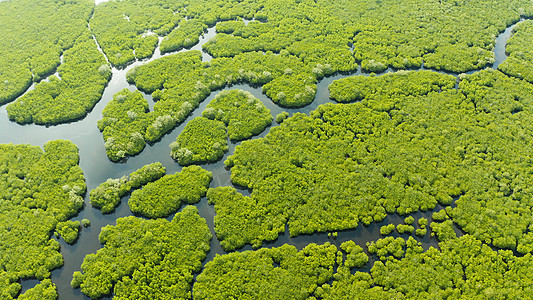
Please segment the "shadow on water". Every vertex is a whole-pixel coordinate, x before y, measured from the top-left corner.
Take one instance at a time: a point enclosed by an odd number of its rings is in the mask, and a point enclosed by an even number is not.
[[[189,121],[200,115],[207,105],[219,91],[215,91],[179,126],[161,138],[159,142],[147,146],[139,155],[130,158],[124,163],[113,163],[107,159],[102,136],[96,126],[97,121],[101,118],[101,112],[114,95],[125,87],[133,91],[137,88],[125,81],[125,74],[134,67],[154,60],[160,57],[176,53],[161,54],[158,46],[152,58],[135,62],[122,69],[112,68],[113,75],[104,92],[102,98],[85,118],[68,124],[47,127],[32,125],[19,125],[9,121],[5,107],[0,107],[0,143],[30,144],[41,146],[49,140],[62,139],[70,140],[78,146],[80,155],[80,166],[84,172],[88,190],[94,189],[108,178],[117,178],[130,173],[147,164],[158,161],[166,167],[168,175],[178,172],[182,169],[170,156],[169,144],[173,142]],[[73,245],[67,245],[64,241],[60,240],[62,254],[64,258],[64,266],[52,272],[52,280],[57,286],[60,299],[89,299],[77,289],[71,289],[70,284],[73,272],[79,270],[85,255],[95,252],[102,247],[98,239],[101,228],[107,225],[115,225],[118,218],[132,215],[127,203],[129,197],[124,197],[114,213],[105,215],[90,205],[88,193],[85,197],[85,207],[73,220],[90,219],[92,226],[81,229],[79,241]],[[287,230],[274,241],[263,245],[270,248],[290,244],[301,250],[310,243],[322,243],[329,242],[337,246],[350,239],[362,246],[381,237],[379,230],[383,224],[403,224],[404,216],[393,214],[387,216],[383,221],[366,226],[360,225],[355,229],[339,231],[337,237],[333,238],[324,233],[291,237]],[[318,84],[317,96],[311,104],[303,108],[281,108],[274,103],[258,88],[241,83],[224,89],[242,89],[248,91],[263,102],[274,118],[281,111],[287,111],[291,115],[298,112],[308,114],[322,104],[330,103],[328,86],[335,80],[355,75],[366,75],[359,70],[349,75],[339,74],[324,78]],[[229,150],[219,162],[201,166],[214,174],[210,187],[233,186],[230,179],[230,171],[225,168],[223,161],[235,152],[235,147],[242,144],[229,142]],[[211,261],[215,255],[226,253],[216,238],[214,230],[214,209],[204,197],[196,206],[201,216],[205,218],[214,238],[211,242],[211,249],[204,263]],[[495,53],[496,60],[493,66],[494,69],[506,58],[505,45],[512,33],[514,24],[496,38]],[[215,28],[211,26],[192,50],[201,50],[204,43],[216,35]],[[429,235],[429,229],[425,237],[416,237],[423,245],[424,249],[438,246],[437,240]],[[30,279],[21,281],[23,292],[37,284],[39,280]],[[423,216],[431,221],[431,211],[423,212],[419,211],[411,215],[417,220]],[[143,94],[152,110],[154,102],[151,95]],[[241,187],[235,187],[244,195],[249,196],[251,192]],[[266,136],[271,128],[267,128],[264,132],[252,138],[260,138]],[[203,60],[208,61],[212,57],[203,52]],[[252,250],[249,245],[236,251]],[[393,236],[408,237],[393,232]],[[381,74],[395,71],[390,69]],[[106,0],[97,0],[97,4]],[[34,84],[28,90],[35,88]],[[191,50],[184,49],[179,52]],[[276,126],[275,122],[270,126]]]

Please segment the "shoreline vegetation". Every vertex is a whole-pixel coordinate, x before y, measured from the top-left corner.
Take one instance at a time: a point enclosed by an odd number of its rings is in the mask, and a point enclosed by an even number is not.
[[[100,249],[86,255],[72,276],[71,286],[92,299],[110,296],[123,299],[154,298],[212,299],[281,298],[293,299],[386,298],[528,298],[533,291],[533,198],[530,149],[533,142],[533,20],[533,7],[529,0],[352,1],[276,0],[107,1],[97,5],[87,0],[69,2],[13,0],[0,3],[0,105],[4,105],[9,119],[19,124],[57,125],[82,119],[94,109],[114,74],[122,68],[124,87],[108,101],[97,124],[110,162],[128,164],[128,158],[138,155],[186,121],[166,155],[177,168],[172,175],[161,162],[151,162],[124,176],[106,181],[88,192],[91,206],[111,215],[126,196],[132,216],[116,218],[99,232]],[[89,230],[90,220],[71,220],[83,209],[87,188],[76,145],[67,140],[53,140],[41,147],[0,143],[0,299],[58,299],[58,291],[50,272],[64,265],[60,243],[68,247],[83,238],[79,231]],[[332,243],[271,246],[280,235],[301,236],[326,233]],[[336,242],[339,232],[375,225],[380,238],[363,243],[358,239]],[[518,22],[506,44],[506,59],[492,70],[496,35]],[[223,164],[231,176],[231,186],[214,185],[210,164]],[[238,83],[260,88],[271,103],[263,102],[246,90],[231,88]],[[318,86],[324,78],[344,73],[328,86],[329,95],[319,95]],[[298,112],[322,96],[335,102],[316,106],[307,114]],[[200,46],[198,41],[212,27],[217,34]],[[188,118],[213,93],[214,97],[195,118]],[[22,288],[21,281],[35,278],[39,283],[28,289]],[[425,249],[421,242],[429,236],[439,244]],[[206,201],[213,214],[199,212],[200,201]],[[395,214],[402,224],[382,222]]]
[[[46,143],[43,148],[27,145],[0,144],[0,233],[2,237],[0,244],[0,261],[2,268],[0,272],[0,296],[4,299],[11,299],[19,294],[21,287],[19,280],[27,278],[35,278],[42,281],[32,289],[21,295],[21,299],[47,295],[45,299],[55,299],[57,295],[55,284],[50,281],[50,271],[63,266],[63,258],[60,253],[60,243],[50,236],[55,229],[67,243],[74,242],[77,237],[77,229],[73,236],[66,227],[79,228],[71,225],[69,219],[76,215],[83,205],[83,196],[87,190],[82,170],[78,165],[79,160],[77,147],[69,141],[56,140]]]

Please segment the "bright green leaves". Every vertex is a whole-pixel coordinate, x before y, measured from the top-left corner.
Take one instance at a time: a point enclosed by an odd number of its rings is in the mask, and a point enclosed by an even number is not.
[[[346,253],[346,259],[343,265],[349,268],[360,268],[367,264],[369,260],[368,254],[364,253],[362,246],[356,245],[354,241],[348,241],[341,244],[340,248]]]
[[[315,77],[304,73],[303,74],[289,74],[278,77],[263,86],[263,92],[267,94],[274,102],[283,107],[302,107],[308,105],[314,100],[317,90],[316,84],[317,82]],[[292,71],[287,72],[292,73]]]
[[[62,123],[75,120],[86,116],[100,99],[107,83],[111,77],[111,70],[103,55],[99,52],[93,39],[87,29],[78,39],[73,47],[64,52],[64,61],[58,69],[60,79],[53,75],[48,81],[43,81],[37,84],[36,88],[18,99],[7,107],[8,114],[10,119],[20,124],[31,123],[46,125]]]
[[[176,28],[162,40],[160,47],[161,54],[162,53],[170,52],[179,50],[183,48],[188,48],[198,43],[199,41],[199,36],[207,29],[207,25],[196,19],[191,20],[182,20],[177,28]]]
[[[120,203],[120,199],[133,189],[136,189],[146,184],[146,183],[154,181],[160,178],[164,175],[166,170],[160,162],[156,162],[148,165],[146,165],[127,176],[116,179],[109,179],[105,182],[101,184],[96,188],[90,191],[90,199],[92,206],[101,209],[102,213],[109,213],[113,212],[116,206]]]
[[[150,1],[139,3],[132,1],[114,1],[111,3],[102,3],[95,7],[94,17],[90,21],[91,29],[110,62],[115,66],[124,66],[137,58],[140,59],[151,56],[158,42],[157,36],[149,33],[166,33],[177,24],[182,16],[179,14],[175,16],[173,12],[183,6],[179,4],[171,4],[167,1],[157,2]]]
[[[344,276],[335,276],[335,281],[330,285],[323,285],[317,292],[317,296],[326,299],[337,299],[351,295],[356,291],[357,295],[356,299],[367,299],[371,297],[384,298],[395,298],[418,299],[435,297],[470,298],[480,297],[487,298],[493,297],[502,298],[518,298],[527,297],[531,290],[532,275],[528,273],[531,269],[531,256],[517,257],[512,255],[511,251],[495,251],[470,235],[466,235],[460,238],[440,243],[440,251],[432,247],[424,253],[419,244],[412,238],[406,241],[402,239],[386,238],[369,245],[369,251],[381,254],[386,263],[380,261],[376,262],[368,274],[358,272],[353,275],[348,273]]]
[[[69,220],[64,222],[59,222],[56,226],[56,232],[64,239],[66,243],[71,244],[72,244],[78,239],[78,235],[80,227],[80,221],[73,221]]]
[[[531,70],[533,67],[533,49],[531,41],[533,38],[533,21],[527,20],[519,24],[514,29],[514,35],[509,40],[506,47],[506,52],[510,56],[498,67],[502,72],[511,76],[526,80],[533,83],[533,73]]]
[[[207,263],[203,271],[197,278],[193,291],[194,299],[304,299],[312,295],[315,289],[329,280],[333,275],[333,269],[335,264],[337,248],[327,243],[323,245],[310,244],[299,252],[294,246],[287,245],[270,249],[265,248],[255,251],[246,251],[239,253],[233,253],[215,257],[213,261]]]
[[[437,48],[435,52],[424,55],[424,62],[426,67],[438,70],[445,70],[459,73],[483,68],[488,65],[494,63],[494,54],[490,50],[477,47],[472,47],[462,44],[454,45],[444,45]]]
[[[188,167],[183,168],[181,172],[171,175],[167,175],[155,181],[144,186],[141,190],[137,190],[133,192],[128,202],[132,212],[145,217],[154,218],[166,217],[180,208],[182,203],[193,204],[199,202],[201,197],[205,196],[210,182],[212,178],[212,174],[198,166],[193,165]]]
[[[458,73],[482,68],[493,62],[494,57],[492,52],[495,36],[512,23],[520,19],[519,9],[524,13],[524,7],[528,7],[522,0],[503,3],[498,1],[470,1],[466,2],[440,1],[416,1],[393,2],[391,1],[374,2],[356,1],[348,4],[343,1],[333,1],[327,4],[333,10],[351,26],[355,35],[353,39],[354,55],[364,71],[371,72],[380,72],[389,67],[400,69],[417,68],[421,66]]]
[[[253,189],[251,198],[253,206],[243,205],[238,210],[245,210],[252,214],[263,211],[265,215],[280,216],[278,222],[288,221],[291,235],[356,228],[360,220],[366,224],[383,219],[387,213],[397,211],[403,214],[433,208],[438,201],[431,195],[439,191],[454,194],[456,182],[435,173],[433,162],[420,163],[419,156],[427,155],[439,161],[444,156],[435,154],[442,151],[428,141],[417,141],[407,137],[405,131],[398,131],[396,137],[386,133],[393,132],[396,122],[385,113],[369,109],[360,104],[348,105],[331,105],[321,106],[309,116],[297,114],[271,130],[265,138],[243,142],[236,150],[235,155],[229,157],[226,164],[232,168],[232,182]],[[215,227],[232,226],[239,229],[239,223],[221,220]],[[252,218],[247,215],[242,224],[251,224],[257,217]],[[219,206],[215,200],[215,210],[225,205],[222,201]],[[263,228],[263,237],[268,236]],[[232,238],[226,235],[222,239]],[[249,203],[243,199],[241,203]],[[264,220],[257,224],[265,224]]]
[[[32,81],[38,81],[53,73],[60,63],[60,55],[66,50],[72,47],[78,37],[84,35],[91,12],[93,4],[87,1],[57,2],[48,0],[39,2],[22,0],[4,1],[0,4],[0,35],[2,39],[0,46],[0,105],[11,101],[22,94],[30,86]],[[20,117],[21,122],[26,120]]]
[[[90,24],[93,31],[103,50],[112,64],[116,66],[124,66],[136,59],[150,57],[153,53],[158,41],[157,37],[167,35],[161,45],[161,52],[174,51],[197,44],[199,36],[207,26],[213,26],[217,21],[226,20],[233,20],[239,17],[247,16],[251,19],[256,10],[260,9],[260,4],[247,2],[223,1],[212,2],[214,1],[197,0],[185,2],[178,2],[166,0],[160,1],[146,1],[140,2],[127,0],[108,3],[102,3],[96,6],[94,16]]]
[[[452,221],[432,225],[443,240],[456,236],[451,225],[454,221],[465,231],[497,247],[515,249],[519,243],[522,252],[528,248],[531,206],[527,203],[529,180],[527,176],[529,137],[524,133],[530,130],[533,87],[528,83],[507,77],[496,71],[483,71],[472,75],[462,76],[458,93],[450,88],[454,83],[451,76],[409,73],[359,80],[364,82],[376,80],[376,88],[361,92],[362,102],[350,105],[323,105],[308,116],[297,114],[272,130],[265,138],[243,142],[226,162],[231,169],[233,183],[253,189],[251,198],[236,198],[243,203],[253,202],[238,209],[246,211],[240,225],[233,220],[221,221],[215,225],[235,227],[253,224],[252,212],[263,211],[268,215],[275,215],[287,221],[291,235],[355,228],[360,221],[366,224],[383,219],[387,213],[397,212],[403,214],[435,208],[436,204],[449,205],[457,198],[456,207],[448,213]],[[402,224],[397,227],[399,232],[411,233],[416,229],[410,224]],[[382,113],[380,102],[394,100],[394,105]],[[345,84],[349,88],[351,79],[337,84],[334,90]],[[268,231],[254,225],[265,238]],[[420,227],[417,235],[425,235],[427,231]],[[405,91],[394,79],[406,84]],[[233,239],[226,233],[221,239]]]
[[[393,73],[389,73],[374,77],[360,76],[347,77],[343,79],[335,80],[329,87],[331,98],[340,103],[345,103],[359,101],[365,99],[376,103],[375,107],[385,107],[388,101],[393,104],[398,96],[409,95],[416,96],[421,95],[425,95],[431,92],[437,92],[443,90],[448,90],[454,88],[456,80],[455,77],[430,71],[400,71]],[[393,98],[389,101],[383,98],[387,97]],[[386,110],[393,109],[392,105]]]
[[[171,149],[171,156],[178,161],[179,165],[188,165],[196,163],[209,162],[214,162],[220,159],[228,149],[227,142],[227,134],[225,126],[223,122],[202,117],[197,117],[190,121],[178,137],[176,141],[170,145]]]
[[[174,55],[170,55],[153,61],[147,64],[133,68],[126,74],[126,78],[129,83],[134,84],[141,90],[150,93],[164,88],[165,84],[167,85],[171,84],[174,85],[178,84],[177,80],[191,72],[201,64],[201,53],[197,51],[188,51],[190,52],[179,53]]]
[[[255,98],[251,93],[240,90],[221,91],[208,105],[202,114],[202,116],[210,119],[222,121],[226,124],[229,138],[233,141],[238,141],[247,139],[262,132],[265,128],[271,124],[272,118],[270,112],[259,99]]]
[[[384,225],[380,227],[380,234],[383,235],[387,235],[391,234],[394,230],[395,229],[395,225],[393,224],[387,224],[389,225]]]
[[[0,233],[1,237],[0,242],[0,296],[7,299],[16,296],[20,288],[17,282],[24,278],[37,278],[43,282],[27,292],[29,299],[35,295],[41,295],[40,299],[56,299],[49,296],[56,295],[55,286],[45,279],[50,277],[51,270],[63,266],[63,259],[59,251],[60,246],[58,242],[50,238],[52,231],[70,223],[62,222],[76,214],[83,204],[83,196],[86,188],[83,174],[78,165],[78,151],[75,145],[68,141],[57,140],[46,143],[43,150],[36,146],[4,144],[0,145]],[[66,233],[63,237],[70,242],[70,234]]]
[[[251,244],[255,248],[262,246],[262,241],[274,241],[280,233],[284,232],[285,228],[286,218],[285,214],[272,214],[262,205],[257,203],[255,198],[246,197],[239,193],[233,187],[219,187],[217,188],[208,190],[207,197],[210,204],[214,204],[216,214],[214,220],[216,234],[223,248],[227,251],[231,251],[242,247],[246,244]]]
[[[201,268],[201,263],[205,258],[208,251],[211,234],[204,219],[199,216],[196,208],[192,206],[184,207],[182,212],[176,214],[171,222],[164,219],[146,220],[134,217],[118,218],[116,226],[107,226],[102,229],[99,239],[105,246],[94,254],[87,255],[81,267],[82,272],[75,272],[71,285],[75,287],[81,287],[81,291],[86,295],[92,298],[98,298],[113,292],[117,298],[159,298],[170,295],[177,298],[190,298],[190,288],[193,278],[193,273],[199,272]]]
[[[351,72],[357,70],[357,65],[349,47],[345,44],[342,43],[343,39],[336,39],[329,37],[326,41],[321,37],[315,37],[296,42],[287,48],[290,53],[301,58],[304,63],[310,67],[312,67],[311,71],[317,78],[321,78],[325,76],[330,75],[336,72]]]
[[[478,125],[469,127],[461,136],[456,136],[459,143],[458,153],[463,157],[463,169],[459,175],[465,192],[456,202],[456,207],[449,214],[452,220],[464,230],[479,239],[500,248],[517,249],[517,245],[522,245],[520,252],[529,248],[524,245],[529,244],[528,231],[532,221],[530,217],[532,206],[527,200],[531,192],[527,187],[531,179],[527,174],[530,167],[529,154],[530,136],[526,133],[532,129],[530,125],[533,103],[533,86],[527,82],[506,76],[497,71],[483,71],[463,78],[459,85],[460,90],[466,95],[468,101],[474,104],[478,112],[476,117]]]
[[[140,92],[132,92],[127,89],[125,89],[114,95],[113,100],[109,102],[103,111],[103,119],[98,121],[98,128],[102,131],[105,142],[106,153],[112,161],[118,161],[124,158],[128,155],[130,156],[140,152],[145,146],[144,134],[146,130],[147,124],[151,117],[148,113],[148,104]]]
[[[197,166],[184,167],[181,172],[171,175],[164,176],[165,170],[161,163],[155,163],[145,166],[127,176],[117,179],[109,179],[91,192],[91,203],[106,213],[112,212],[116,206],[120,203],[120,199],[133,189],[129,202],[130,209],[136,214],[153,218],[165,217],[178,210],[183,202],[191,204],[196,203],[205,195],[212,177],[211,173]],[[134,190],[142,186],[144,186],[142,190]]]
[[[141,122],[145,132],[141,133],[146,141],[155,142],[164,134],[183,121],[212,91],[223,87],[241,82],[265,86],[265,92],[281,105],[299,107],[306,105],[313,101],[316,93],[316,79],[307,66],[302,63],[300,59],[287,53],[277,55],[271,52],[264,53],[252,52],[243,53],[233,58],[216,58],[209,62],[201,63],[201,53],[197,51],[191,51],[167,56],[142,66],[137,67],[128,72],[127,77],[128,82],[133,83],[141,90],[150,93],[157,101],[152,112],[145,114],[145,120]],[[128,102],[120,107],[123,112],[131,109],[135,104]],[[248,135],[247,130],[235,134],[235,140]],[[123,132],[115,131],[115,140],[121,139],[127,129]],[[115,161],[119,159],[115,153],[107,151],[111,160]],[[121,155],[132,155],[136,153],[122,149]],[[110,123],[105,117],[99,122],[103,125]],[[260,124],[266,123],[266,115],[261,118]],[[238,131],[244,127],[237,126],[234,131]],[[258,108],[259,114],[264,115],[264,111]],[[278,80],[273,84],[265,85],[273,80]],[[143,148],[137,147],[134,151],[141,151]],[[114,101],[107,106],[116,106]],[[259,129],[254,127],[253,134]],[[234,127],[230,123],[226,123],[230,127]]]
[[[56,300],[58,297],[55,284],[54,285],[50,279],[45,279],[35,286],[19,296],[17,299],[21,300],[26,299],[30,300],[34,299],[47,300]]]

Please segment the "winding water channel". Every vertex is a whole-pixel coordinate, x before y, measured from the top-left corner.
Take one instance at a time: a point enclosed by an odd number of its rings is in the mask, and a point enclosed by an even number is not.
[[[102,98],[87,117],[72,123],[48,127],[33,125],[19,125],[9,121],[5,106],[0,107],[0,143],[29,144],[41,146],[49,140],[62,139],[70,140],[78,146],[80,155],[80,165],[84,172],[88,190],[93,189],[109,178],[117,178],[130,173],[146,164],[159,161],[166,167],[168,175],[182,170],[180,166],[171,158],[169,144],[173,142],[189,121],[198,116],[219,91],[214,92],[179,126],[166,135],[155,145],[147,145],[143,152],[124,163],[112,163],[106,156],[103,138],[96,125],[106,104],[112,99],[113,95],[124,88],[136,91],[136,87],[127,83],[125,77],[127,71],[134,67],[154,60],[162,56],[157,48],[152,58],[134,63],[123,69],[114,68],[112,78],[105,90]],[[73,245],[68,245],[61,240],[61,253],[64,258],[64,266],[52,272],[52,280],[57,286],[60,299],[90,299],[79,292],[79,288],[75,290],[70,287],[73,272],[79,270],[85,255],[95,252],[102,247],[98,240],[98,235],[102,227],[110,224],[115,225],[117,218],[132,215],[127,204],[127,196],[113,214],[105,215],[90,205],[88,193],[85,198],[85,207],[73,220],[91,219],[91,227],[81,229],[79,240]],[[397,214],[389,215],[381,223],[374,223],[367,227],[361,225],[356,229],[339,232],[338,236],[334,239],[328,237],[327,233],[290,237],[287,231],[274,242],[263,247],[275,247],[287,243],[301,249],[310,243],[324,243],[328,241],[338,246],[346,240],[353,240],[360,245],[380,238],[379,228],[386,223],[401,224],[404,219]],[[319,82],[317,96],[311,104],[302,109],[283,109],[276,105],[261,92],[261,88],[253,88],[247,85],[235,85],[226,89],[241,89],[249,91],[269,108],[273,116],[285,110],[292,114],[297,112],[308,113],[319,105],[330,102],[328,87],[333,80],[355,75],[365,75],[359,70],[355,73],[348,75],[337,75],[325,78]],[[203,198],[197,205],[201,216],[206,219],[213,236],[211,243],[211,249],[204,263],[210,261],[217,254],[225,254],[215,236],[213,219],[215,214],[213,206],[207,204],[207,200]],[[237,143],[229,143],[229,152],[218,163],[201,165],[213,174],[212,187],[232,185],[229,171],[225,169],[223,162],[228,156],[233,154]],[[496,68],[506,57],[505,46],[512,33],[513,24],[497,37],[495,47],[495,61],[491,68]],[[201,50],[204,43],[216,35],[215,28],[211,27],[192,50]],[[418,238],[426,248],[437,245],[437,241],[428,234],[423,238]],[[32,287],[39,281],[35,280],[22,281],[23,291]],[[426,217],[430,218],[432,211],[413,213],[414,218]],[[152,109],[154,103],[151,96],[144,94]],[[210,60],[210,55],[203,53],[203,61]],[[255,138],[264,137],[269,131],[268,127],[264,132]],[[246,190],[240,190],[245,196],[250,193]],[[250,245],[238,251],[250,250]],[[385,72],[394,72],[390,68]]]

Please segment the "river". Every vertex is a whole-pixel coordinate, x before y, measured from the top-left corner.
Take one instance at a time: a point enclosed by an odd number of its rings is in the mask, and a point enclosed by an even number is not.
[[[72,123],[54,126],[20,125],[9,121],[5,105],[0,108],[0,143],[29,144],[41,146],[49,140],[62,139],[70,140],[78,146],[80,155],[80,166],[84,172],[88,190],[93,189],[109,178],[117,178],[130,173],[147,164],[158,161],[166,167],[168,175],[182,170],[180,166],[171,158],[169,144],[173,142],[189,121],[198,116],[219,91],[212,92],[208,98],[179,126],[166,135],[154,145],[147,145],[143,152],[124,163],[113,163],[107,158],[102,135],[97,128],[96,123],[102,116],[101,112],[116,92],[126,88],[135,91],[136,87],[127,83],[125,79],[126,72],[134,67],[154,60],[162,56],[158,46],[152,58],[135,62],[124,69],[113,68],[112,78],[105,90],[102,98],[85,118]],[[91,227],[81,229],[79,239],[75,245],[68,245],[60,239],[61,253],[64,258],[64,266],[52,272],[52,280],[57,286],[60,299],[89,299],[78,290],[70,287],[73,272],[79,270],[85,255],[95,252],[102,247],[98,240],[98,235],[102,227],[115,224],[117,218],[133,215],[127,206],[128,197],[124,198],[114,213],[105,215],[90,205],[87,192],[84,209],[72,220],[90,219]],[[381,223],[373,223],[367,227],[360,225],[357,229],[343,231],[334,239],[328,237],[326,233],[290,237],[287,231],[274,242],[263,247],[275,247],[287,243],[301,249],[310,243],[319,243],[331,242],[338,246],[346,240],[353,240],[362,247],[367,241],[374,241],[380,238],[379,228],[386,223],[403,224],[403,217],[394,214],[388,216]],[[264,103],[274,116],[285,110],[292,114],[299,112],[307,114],[319,105],[330,102],[328,87],[333,80],[355,75],[364,75],[360,69],[351,75],[337,75],[325,78],[319,81],[317,95],[311,104],[301,109],[283,109],[275,104],[261,92],[261,88],[253,88],[247,85],[235,85],[226,89],[242,89],[250,92]],[[205,196],[197,205],[201,216],[205,218],[214,238],[211,242],[211,249],[204,263],[210,261],[216,254],[225,254],[215,236],[213,219],[215,214],[213,206],[208,205]],[[223,160],[234,153],[235,146],[241,143],[230,143],[228,152],[218,163],[201,165],[213,173],[212,187],[232,185],[230,179],[230,172],[224,168]],[[508,28],[497,37],[495,47],[495,61],[492,67],[496,68],[506,57],[505,46],[515,24]],[[211,27],[200,40],[192,49],[201,50],[203,44],[216,35],[215,28]],[[428,234],[420,239],[425,249],[437,245],[437,241]],[[23,292],[37,284],[38,280],[26,280],[22,282]],[[429,219],[432,211],[411,214],[416,218],[425,217]],[[152,110],[154,103],[151,96],[144,94]],[[211,60],[210,55],[203,53],[203,61]],[[263,137],[269,132],[269,127],[264,132],[255,138]],[[249,245],[237,251],[250,250]],[[243,194],[248,195],[250,191],[240,190]],[[394,71],[389,68],[386,72]]]

